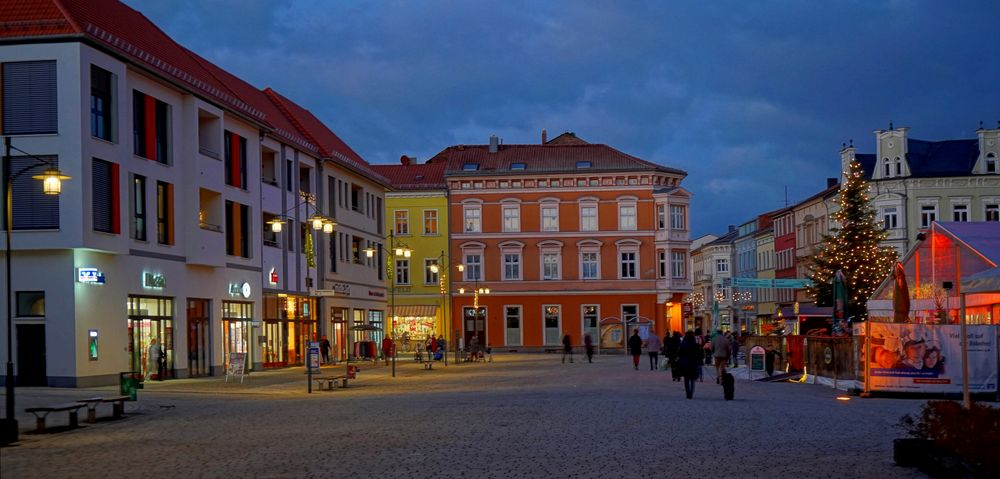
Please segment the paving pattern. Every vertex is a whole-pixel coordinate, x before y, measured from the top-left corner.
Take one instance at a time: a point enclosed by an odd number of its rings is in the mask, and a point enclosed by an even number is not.
[[[902,415],[918,410],[922,401],[893,399],[836,400],[837,391],[817,385],[737,381],[736,401],[725,401],[712,376],[697,385],[694,400],[685,400],[682,383],[670,381],[668,373],[632,369],[621,356],[601,356],[593,363],[560,364],[559,355],[498,355],[494,363],[439,366],[428,372],[413,362],[399,362],[395,379],[387,367],[364,365],[359,379],[348,388],[306,394],[306,379],[301,368],[252,374],[245,384],[226,383],[220,378],[190,379],[150,384],[140,392],[140,401],[126,404],[127,420],[107,421],[55,434],[23,434],[20,444],[0,450],[0,467],[4,478],[37,477],[447,477],[500,478],[569,477],[923,477],[915,469],[898,468],[891,462],[891,440],[904,434],[895,426]],[[18,409],[114,392],[111,388],[78,389],[18,388]],[[20,417],[22,430],[34,427],[32,416]],[[66,424],[65,414],[52,416],[52,425]]]

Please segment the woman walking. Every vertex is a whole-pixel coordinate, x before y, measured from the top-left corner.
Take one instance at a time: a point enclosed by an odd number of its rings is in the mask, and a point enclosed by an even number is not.
[[[685,392],[688,399],[692,399],[696,381],[700,375],[701,364],[703,360],[703,347],[697,343],[693,332],[689,330],[685,334],[684,338],[681,342],[678,353],[678,366],[684,379]]]
[[[638,329],[635,329],[633,334],[628,341],[628,346],[629,352],[632,356],[633,365],[635,370],[638,370],[638,366],[640,361],[640,357],[642,353],[642,348],[643,342],[638,333]]]
[[[659,354],[661,347],[661,343],[658,335],[651,333],[648,337],[646,343],[646,348],[649,356],[650,366],[650,370],[655,371],[659,368]]]
[[[562,339],[563,348],[562,363],[565,363],[568,355],[569,358],[569,362],[573,364],[573,354],[572,343],[570,335],[567,332]]]
[[[679,348],[682,340],[681,334],[675,330],[672,335],[665,342],[665,355],[671,370],[672,380],[679,382],[683,378],[679,368],[678,357]]]
[[[592,360],[594,352],[594,347],[593,340],[589,333],[584,336],[584,342],[585,352],[587,357],[588,363],[592,363]]]

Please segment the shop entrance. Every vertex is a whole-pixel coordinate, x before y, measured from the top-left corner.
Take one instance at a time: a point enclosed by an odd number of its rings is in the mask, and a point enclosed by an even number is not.
[[[509,346],[520,345],[521,343],[521,306],[507,306],[505,309],[506,341],[505,345]]]
[[[543,307],[544,335],[544,344],[549,346],[561,344],[561,307],[557,305],[548,305]]]
[[[18,324],[16,328],[17,340],[17,374],[15,384],[19,386],[47,386],[45,336],[45,324]]]
[[[331,360],[337,362],[345,360],[347,352],[347,328],[346,319],[347,309],[343,308],[331,307],[331,327],[328,339],[331,341],[332,355]]]
[[[465,326],[464,337],[466,350],[471,350],[473,345],[472,339],[476,337],[476,343],[479,348],[484,348],[486,345],[486,326],[487,308],[483,306],[479,306],[478,315],[473,307],[463,307],[463,321]]]
[[[317,322],[312,313],[315,309],[315,298],[293,296],[264,294],[264,337],[262,357],[263,367],[279,367],[304,364],[307,345],[311,341],[318,341],[317,332]]]
[[[250,352],[250,340],[252,332],[252,323],[253,303],[241,302],[223,301],[221,326],[222,327],[224,355],[223,360],[224,368],[229,366],[231,353],[246,353],[244,367],[246,371],[252,370],[252,362]]]
[[[128,302],[128,324],[130,367],[141,374],[144,379],[168,379],[174,377],[174,356],[172,302],[171,298],[129,296]]]
[[[187,331],[188,351],[188,373],[190,377],[210,376],[210,331],[209,324],[210,300],[204,299],[187,299],[187,317],[188,327]]]

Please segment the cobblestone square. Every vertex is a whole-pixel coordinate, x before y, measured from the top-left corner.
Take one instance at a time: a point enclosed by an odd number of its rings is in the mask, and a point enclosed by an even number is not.
[[[736,401],[726,402],[708,369],[692,400],[685,400],[682,383],[671,381],[668,373],[634,369],[620,356],[599,356],[592,365],[577,355],[575,363],[561,364],[558,355],[499,354],[493,363],[439,365],[429,372],[411,361],[399,361],[395,379],[386,366],[365,364],[359,378],[346,389],[308,393],[302,368],[252,373],[244,384],[225,383],[222,377],[148,383],[137,402],[126,404],[127,419],[101,422],[61,433],[40,435],[24,433],[19,445],[1,450],[4,478],[45,477],[730,477],[922,477],[915,470],[896,467],[891,459],[891,440],[904,434],[895,425],[901,415],[918,410],[922,401],[890,399],[836,400],[839,391],[815,385],[737,381]],[[18,411],[28,407],[117,392],[109,388],[79,389],[21,388],[18,392]],[[20,416],[22,432],[34,427],[32,416]],[[65,415],[52,414],[51,425],[65,425]]]

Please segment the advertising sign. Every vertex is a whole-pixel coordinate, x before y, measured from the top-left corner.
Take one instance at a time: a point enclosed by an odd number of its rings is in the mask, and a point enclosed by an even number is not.
[[[318,371],[320,368],[320,350],[318,342],[310,342],[308,349],[308,367],[314,371]]]
[[[750,371],[765,371],[765,349],[760,346],[754,346],[750,351]]]
[[[872,322],[869,326],[871,337],[867,356],[871,384],[869,389],[881,391],[955,393],[962,393],[962,363],[960,325],[933,325]],[[992,392],[997,390],[997,356],[996,326],[984,325],[967,326],[969,371],[969,383],[968,388],[970,392]]]

